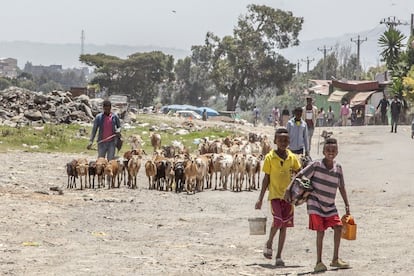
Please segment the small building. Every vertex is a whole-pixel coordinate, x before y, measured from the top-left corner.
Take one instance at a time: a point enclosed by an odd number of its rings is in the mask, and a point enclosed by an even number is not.
[[[13,78],[11,79],[17,78],[18,71],[17,60],[18,59],[10,58],[0,58],[0,76],[2,77]]]
[[[359,110],[363,113],[365,120],[364,124],[373,124],[377,123],[375,116],[375,109],[378,103],[383,96],[388,85],[388,82],[381,82],[377,80],[372,81],[336,80],[309,80],[316,84],[316,85],[310,88],[309,91],[315,93],[315,105],[319,108],[323,107],[325,111],[330,107],[331,107],[335,114],[335,120],[339,119],[339,112],[341,105],[344,101],[347,101],[351,108],[356,111]]]

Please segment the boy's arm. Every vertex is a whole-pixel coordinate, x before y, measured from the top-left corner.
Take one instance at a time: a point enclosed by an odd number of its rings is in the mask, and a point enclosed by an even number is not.
[[[349,202],[347,197],[347,193],[344,185],[340,185],[342,186],[339,186],[339,190],[344,202],[345,206],[345,210],[347,215],[350,215],[350,211]]]
[[[308,128],[309,127],[305,126],[305,131],[304,129],[303,135],[305,150],[305,155],[308,156],[310,155],[309,151],[309,147],[308,132]]]
[[[263,199],[266,191],[268,187],[270,178],[269,174],[265,174],[262,182],[262,186],[258,201],[257,201],[255,205],[255,209],[261,209]]]
[[[95,138],[98,127],[98,116],[100,115],[97,115],[94,120],[90,138],[89,142],[87,146],[87,149],[91,149],[93,142]]]

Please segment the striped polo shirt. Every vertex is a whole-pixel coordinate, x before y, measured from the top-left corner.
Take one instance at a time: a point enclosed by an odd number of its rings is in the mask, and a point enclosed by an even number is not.
[[[310,179],[314,190],[312,192],[309,196],[307,202],[307,210],[308,214],[316,214],[322,217],[329,217],[338,214],[335,203],[335,199],[338,187],[346,185],[344,183],[343,173],[341,165],[335,161],[331,170],[327,169],[322,161],[323,160],[316,160],[310,164],[299,173]]]

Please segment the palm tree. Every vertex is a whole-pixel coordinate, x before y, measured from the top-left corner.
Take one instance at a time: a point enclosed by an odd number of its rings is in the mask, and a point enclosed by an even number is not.
[[[386,63],[388,69],[392,71],[397,63],[398,63],[403,45],[402,41],[406,38],[398,29],[390,28],[384,32],[380,37],[378,41],[380,47],[383,48],[381,55],[383,59]]]

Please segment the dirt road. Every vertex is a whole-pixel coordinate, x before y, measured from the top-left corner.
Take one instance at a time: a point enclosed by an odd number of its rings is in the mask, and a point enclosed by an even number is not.
[[[302,275],[312,273],[315,262],[315,233],[307,229],[307,218],[305,206],[299,206],[295,213],[295,227],[288,230],[286,245],[283,255],[286,264],[286,268],[274,268],[274,262],[263,258],[261,253],[266,236],[250,236],[247,218],[262,215],[268,216],[268,227],[270,223],[268,204],[264,204],[263,211],[254,210],[254,204],[258,196],[258,191],[236,193],[228,191],[206,191],[192,195],[147,190],[147,181],[141,169],[138,189],[67,190],[64,164],[77,155],[1,152],[0,181],[0,275]],[[388,127],[370,126],[364,127],[329,128],[340,142],[340,153],[337,159],[342,163],[352,212],[358,225],[357,241],[342,240],[339,256],[352,264],[352,269],[337,271],[328,270],[327,275],[412,275],[414,268],[414,251],[411,244],[414,239],[414,180],[414,140],[410,139],[409,126],[401,126],[398,134],[390,133]],[[329,263],[332,253],[333,231],[326,231],[323,255],[325,263]],[[321,157],[321,149],[317,152],[317,129],[313,143],[312,155],[314,159]],[[64,195],[48,190],[54,186],[63,187]],[[342,201],[338,193],[337,202],[340,212],[344,210]],[[270,128],[261,128],[270,133],[274,131]]]

